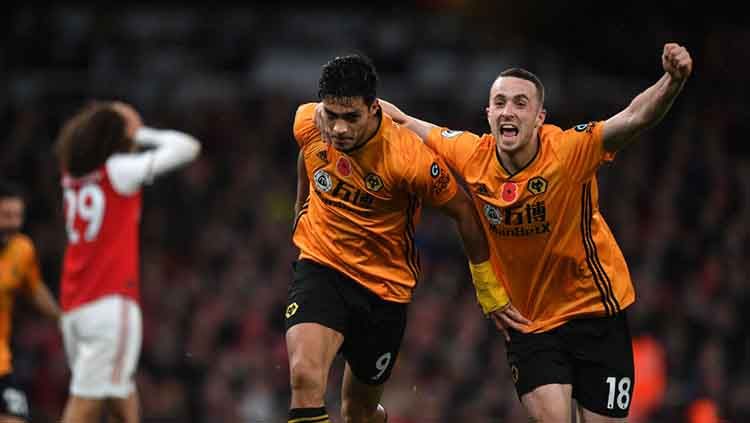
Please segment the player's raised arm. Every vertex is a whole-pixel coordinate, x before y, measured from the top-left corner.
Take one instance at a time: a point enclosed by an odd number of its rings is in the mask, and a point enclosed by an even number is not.
[[[120,193],[127,194],[137,191],[144,183],[149,182],[161,175],[185,165],[196,159],[200,153],[201,145],[194,137],[180,131],[168,129],[157,129],[144,126],[138,114],[130,105],[116,101],[112,107],[125,118],[127,135],[132,138],[137,145],[152,148],[146,152],[135,154],[115,154],[107,162],[107,167],[112,179],[113,185]]]
[[[408,115],[393,104],[382,99],[378,99],[379,102],[384,113],[390,116],[396,122],[408,128],[416,133],[423,140],[427,139],[430,131],[437,126],[433,124]]]
[[[662,57],[662,65],[665,73],[658,81],[634,98],[626,108],[605,122],[603,137],[604,148],[608,151],[615,152],[623,148],[641,132],[657,124],[667,113],[683,87],[692,70],[692,59],[686,48],[676,43],[668,43],[664,45]]]

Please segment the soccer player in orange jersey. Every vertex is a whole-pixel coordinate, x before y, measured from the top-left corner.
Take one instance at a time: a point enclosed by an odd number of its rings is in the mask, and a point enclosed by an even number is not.
[[[544,88],[539,79],[528,71],[516,68],[503,71],[491,86],[486,113],[492,133],[481,136],[439,127],[406,115],[396,107],[381,100],[384,112],[413,130],[463,178],[470,190],[491,247],[491,261],[511,300],[521,313],[533,322],[526,333],[511,327],[508,345],[508,359],[518,394],[533,421],[569,422],[572,398],[576,398],[579,415],[587,422],[611,422],[626,421],[633,388],[633,365],[631,340],[625,310],[635,301],[635,293],[624,257],[599,210],[596,171],[601,163],[613,160],[615,154],[642,132],[659,122],[669,110],[692,70],[692,60],[687,50],[678,44],[667,43],[661,57],[664,74],[657,82],[634,98],[625,109],[606,120],[582,124],[566,130],[545,123]],[[499,316],[495,323],[506,325],[505,317]]]
[[[31,421],[29,405],[25,394],[13,376],[12,362],[10,347],[12,313],[16,295],[24,294],[40,312],[56,321],[60,319],[60,310],[51,293],[42,279],[34,245],[30,238],[19,232],[23,224],[25,205],[20,189],[9,182],[0,181],[0,423],[19,423]]]
[[[455,221],[469,259],[472,278],[485,313],[496,311],[510,315],[516,328],[522,331],[527,323],[509,302],[504,290],[495,277],[490,263],[487,241],[469,198],[457,185],[445,162],[420,142],[415,134],[382,114],[376,98],[376,72],[370,61],[362,55],[336,57],[324,66],[319,83],[319,103],[309,103],[298,107],[294,123],[294,135],[300,147],[297,215],[293,239],[300,252],[294,271],[285,314],[291,390],[289,422],[330,422],[323,400],[329,371],[336,353],[341,352],[346,360],[342,389],[342,414],[344,422],[381,423],[388,419],[379,402],[386,382],[394,366],[406,325],[407,307],[420,276],[420,264],[415,245],[415,229],[423,203],[436,207]],[[316,126],[316,108],[320,119]]]

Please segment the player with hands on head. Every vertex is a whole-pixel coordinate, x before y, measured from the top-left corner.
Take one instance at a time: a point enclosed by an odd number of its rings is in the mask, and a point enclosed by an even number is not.
[[[192,136],[179,131],[156,129],[144,126],[140,115],[130,104],[114,101],[93,101],[65,122],[60,132],[55,147],[60,166],[67,240],[61,278],[62,329],[65,350],[72,373],[69,398],[63,414],[63,423],[98,423],[105,411],[118,420],[127,423],[137,423],[140,419],[139,402],[134,380],[142,339],[140,300],[140,229],[142,187],[161,175],[196,160],[201,146]]]

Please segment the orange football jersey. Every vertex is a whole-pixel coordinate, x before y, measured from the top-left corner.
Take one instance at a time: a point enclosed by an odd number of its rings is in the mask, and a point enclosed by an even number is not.
[[[17,293],[22,292],[30,295],[43,284],[33,243],[27,236],[20,234],[13,235],[7,244],[0,252],[0,377],[12,371],[10,345],[10,339],[13,307]]]
[[[423,144],[413,132],[396,124],[384,114],[375,136],[353,151],[344,154],[323,141],[314,123],[315,102],[299,106],[295,117],[294,135],[302,151],[309,181],[310,195],[298,214],[293,237],[294,243],[300,250],[300,259],[309,259],[334,269],[361,284],[385,300],[405,303],[411,300],[412,292],[420,278],[419,258],[415,246],[415,232],[423,201],[430,205],[437,206],[444,204],[456,194],[458,186],[443,160]]]
[[[634,303],[635,293],[624,257],[610,230],[599,211],[596,172],[600,164],[613,159],[614,155],[604,150],[602,139],[603,122],[594,122],[563,131],[554,125],[543,125],[539,133],[540,145],[536,155],[526,167],[512,175],[504,169],[497,154],[495,138],[487,133],[481,137],[471,133],[434,127],[425,142],[447,161],[449,166],[465,180],[481,219],[491,250],[491,259],[494,269],[504,284],[513,303],[523,315],[533,321],[531,332],[545,332],[574,318],[612,315]]]

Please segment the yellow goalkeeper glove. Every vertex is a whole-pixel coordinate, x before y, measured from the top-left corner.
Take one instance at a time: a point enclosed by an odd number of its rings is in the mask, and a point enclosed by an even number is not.
[[[503,286],[497,279],[492,268],[490,260],[477,264],[469,263],[473,283],[475,287],[477,299],[482,309],[483,313],[487,316],[494,311],[502,309],[508,305],[510,300]]]

